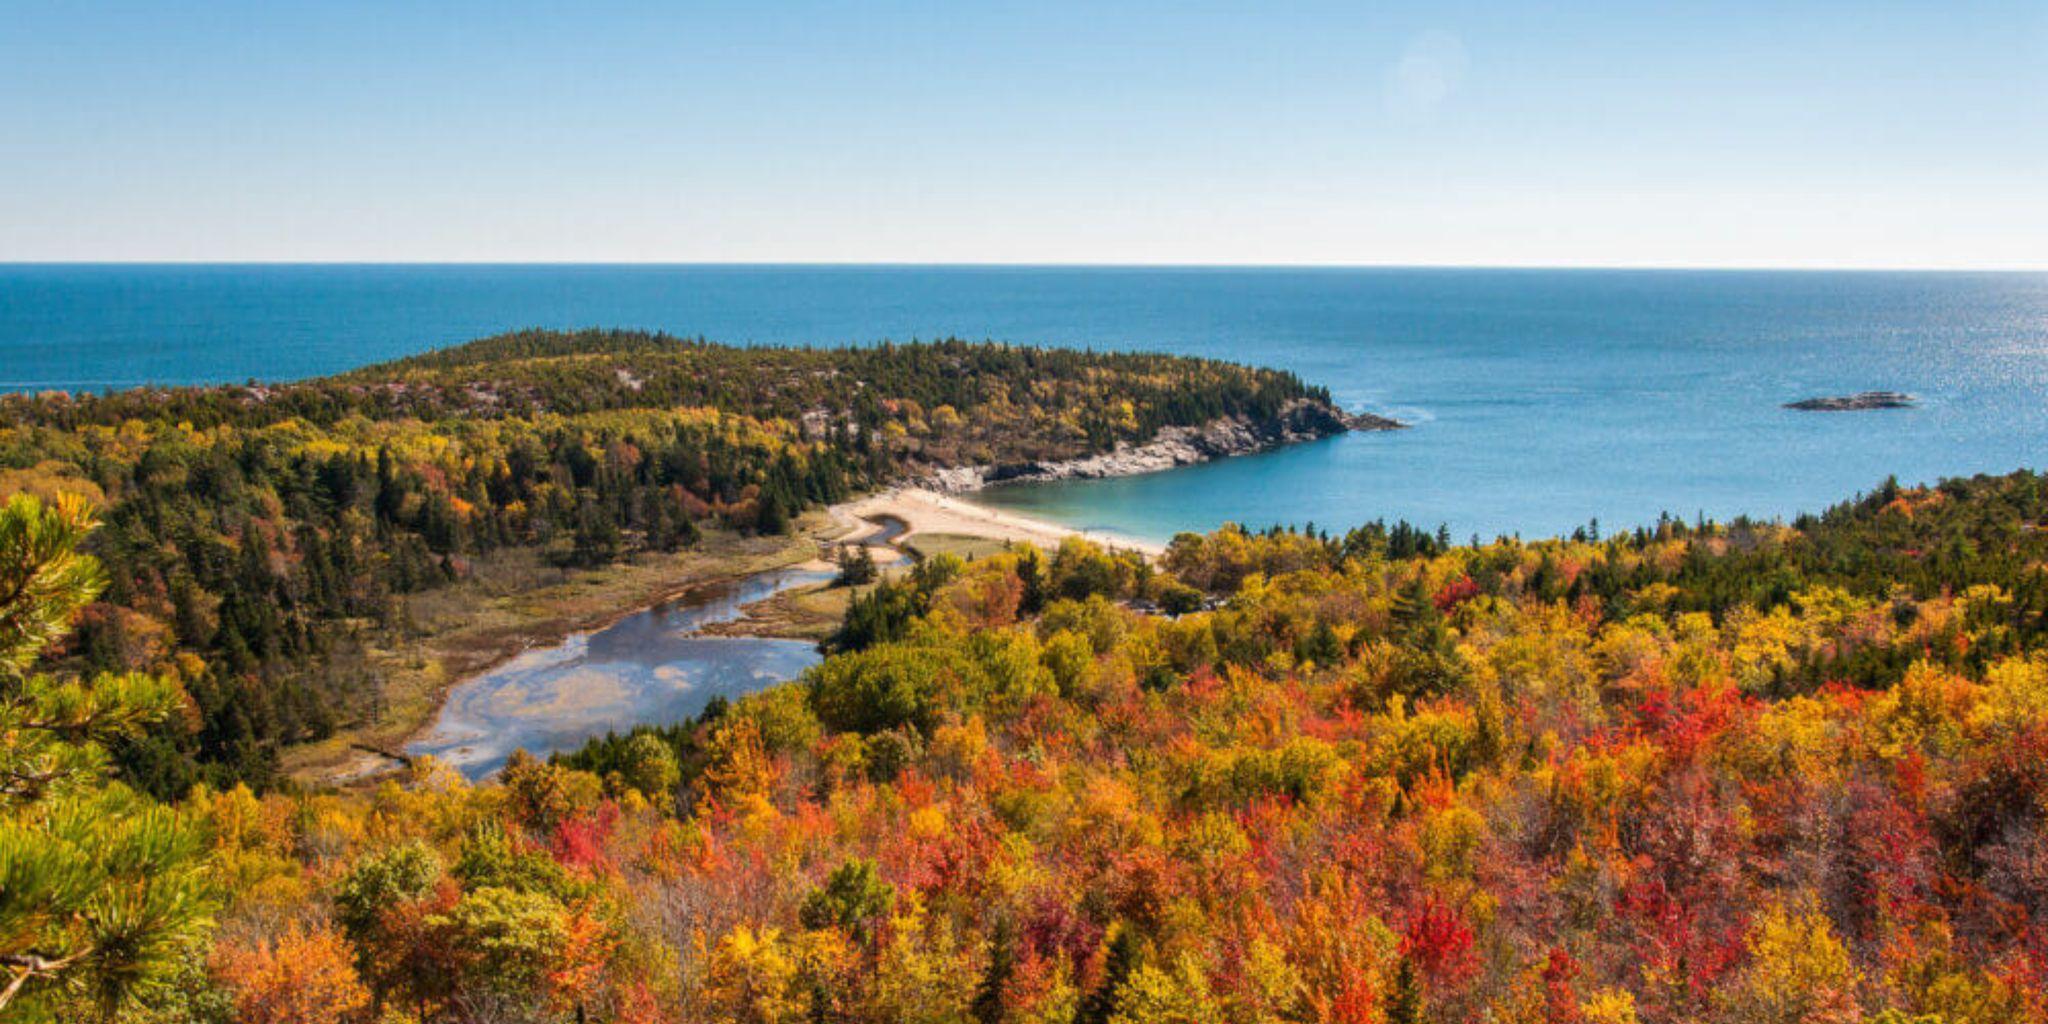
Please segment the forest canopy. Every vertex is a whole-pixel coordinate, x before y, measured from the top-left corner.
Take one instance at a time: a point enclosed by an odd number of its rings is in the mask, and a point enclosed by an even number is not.
[[[567,1021],[1358,1022],[2007,1024],[2048,1014],[2048,480],[2024,473],[1877,491],[1794,523],[1660,523],[1620,534],[1460,545],[1402,526],[1183,535],[1156,564],[1079,541],[965,561],[942,555],[881,585],[804,678],[548,761],[516,755],[497,780],[474,786],[429,759],[369,792],[269,792],[199,786],[177,804],[222,902],[197,932],[179,931],[141,972],[154,986],[116,987],[111,1020],[208,1024]],[[60,1013],[88,994],[38,982],[30,1005]]]

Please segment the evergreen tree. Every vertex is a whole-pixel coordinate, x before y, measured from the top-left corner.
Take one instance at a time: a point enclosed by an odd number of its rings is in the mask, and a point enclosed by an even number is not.
[[[838,557],[839,571],[836,583],[842,586],[858,586],[871,583],[877,578],[878,570],[869,548],[862,543],[841,549]]]
[[[790,525],[790,514],[777,488],[763,491],[759,504],[756,519],[756,529],[760,534],[775,535],[787,533]]]
[[[977,989],[970,1008],[971,1015],[978,1024],[1001,1024],[1007,1017],[1005,992],[1016,969],[1016,926],[1010,918],[1004,917],[997,921],[990,943],[989,964]]]
[[[1076,1009],[1074,1024],[1107,1024],[1116,1014],[1121,991],[1138,964],[1140,949],[1135,931],[1127,925],[1120,925],[1115,927],[1106,953],[1101,983],[1084,998]]]
[[[75,614],[101,592],[105,581],[97,561],[75,550],[95,523],[83,502],[68,496],[52,506],[19,494],[0,509],[0,973],[0,1015],[12,1020],[76,1020],[90,1012],[107,1017],[133,998],[164,982],[209,920],[211,894],[201,874],[202,840],[165,807],[108,780],[108,743],[137,740],[172,713],[180,699],[175,683],[142,674],[101,674],[86,681],[31,672],[38,655],[65,635]]]
[[[864,941],[873,934],[875,923],[889,913],[895,902],[895,888],[882,880],[871,860],[855,859],[842,864],[829,875],[825,883],[809,893],[800,909],[799,918],[806,928],[839,927],[858,941]]]
[[[1391,991],[1389,995],[1385,1017],[1386,1024],[1424,1024],[1426,1019],[1423,1012],[1423,996],[1411,961],[1405,955],[1399,962]]]
[[[1026,546],[1020,554],[1017,569],[1022,587],[1019,612],[1024,615],[1034,615],[1042,611],[1046,598],[1046,585],[1043,559],[1036,547]]]

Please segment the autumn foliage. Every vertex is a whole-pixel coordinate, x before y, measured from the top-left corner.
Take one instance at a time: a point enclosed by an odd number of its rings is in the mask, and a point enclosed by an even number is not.
[[[890,583],[871,620],[818,670],[668,729],[639,731],[553,762],[519,757],[497,781],[472,786],[429,762],[364,792],[270,794],[200,788],[181,807],[213,835],[214,870],[233,885],[205,977],[249,1020],[421,1021],[1272,1022],[1594,1024],[2005,1024],[2048,1015],[2048,540],[2048,490],[2023,475],[1948,484],[1907,519],[1891,494],[1793,524],[1677,524],[1607,538],[1451,546],[1427,535],[1369,528],[1344,537],[1231,530],[1181,540],[1154,565],[1085,547],[936,564]],[[1149,610],[1171,585],[1217,599],[1178,617]]]
[[[244,1024],[338,1024],[355,1018],[369,1003],[369,993],[357,976],[347,944],[329,927],[308,928],[292,923],[273,938],[256,938],[246,943],[225,937],[215,947],[211,968],[231,996],[237,1019]]]

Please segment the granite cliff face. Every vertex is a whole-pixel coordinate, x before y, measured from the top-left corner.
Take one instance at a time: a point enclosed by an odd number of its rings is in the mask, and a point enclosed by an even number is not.
[[[1290,402],[1278,415],[1264,421],[1238,416],[1218,418],[1200,426],[1166,427],[1143,445],[1120,444],[1110,452],[1069,460],[1028,462],[1004,465],[943,468],[931,471],[923,481],[935,489],[955,493],[976,491],[991,485],[1015,482],[1102,478],[1137,475],[1324,438],[1350,431],[1403,429],[1407,424],[1368,413],[1351,414],[1326,403],[1302,399]]]

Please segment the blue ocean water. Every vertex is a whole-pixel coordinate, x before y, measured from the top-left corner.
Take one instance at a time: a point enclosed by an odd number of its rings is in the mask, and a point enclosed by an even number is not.
[[[1359,435],[1142,478],[992,489],[986,500],[1079,525],[1156,538],[1222,523],[1311,522],[1333,528],[1382,517],[1448,525],[1455,534],[1556,533],[1597,518],[1611,528],[1674,513],[1785,515],[1826,505],[1894,474],[1909,481],[2048,463],[2048,274],[1386,269],[467,266],[0,266],[0,389],[109,387],[313,376],[515,327],[640,326],[740,343],[854,343],[951,335],[1110,349],[1164,350],[1287,367],[1329,387],[1340,403],[1408,419],[1414,430]],[[1786,400],[1880,388],[1920,395],[1918,409],[1831,415],[1783,410]]]

